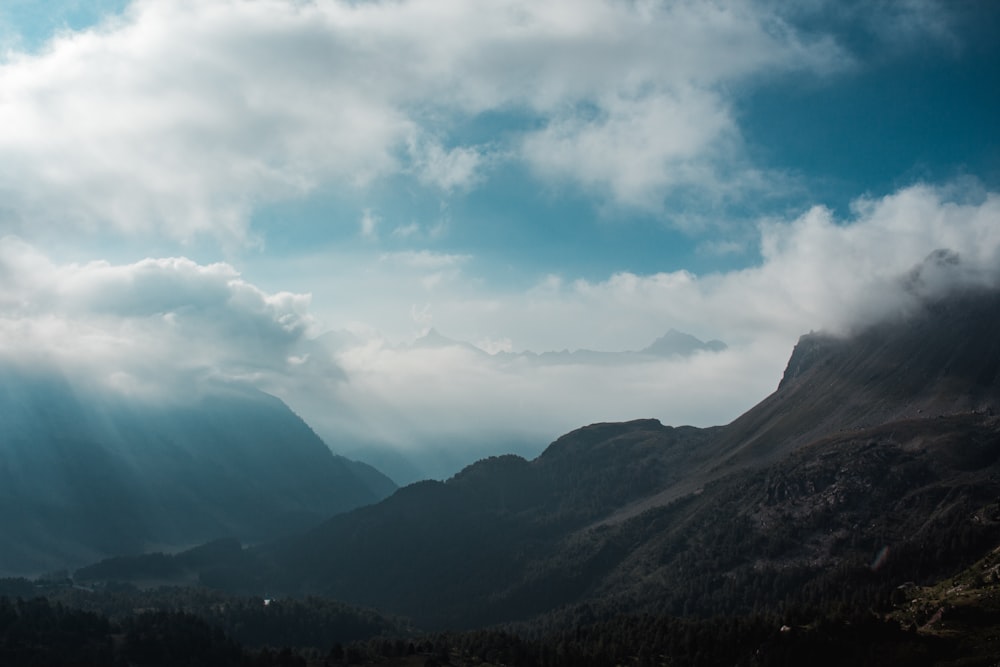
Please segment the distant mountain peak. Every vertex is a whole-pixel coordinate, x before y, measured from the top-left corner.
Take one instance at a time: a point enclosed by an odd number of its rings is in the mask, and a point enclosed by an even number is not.
[[[477,353],[487,354],[479,348],[469,343],[450,338],[440,333],[437,329],[433,327],[428,329],[426,333],[415,340],[410,347],[414,349],[439,349],[455,347],[473,351]]]
[[[671,328],[662,336],[645,348],[640,352],[660,356],[688,356],[700,351],[718,352],[727,349],[727,345],[721,341],[715,339],[705,342],[692,335]]]
[[[571,363],[594,364],[632,363],[645,360],[644,357],[685,357],[700,352],[720,352],[729,348],[724,342],[716,339],[704,341],[690,334],[671,328],[645,348],[637,351],[599,351],[585,348],[537,351],[527,350],[516,352],[507,351],[491,352],[469,342],[449,337],[434,327],[430,327],[421,335],[411,342],[398,345],[397,349],[426,350],[457,348],[469,351],[481,356],[503,359],[524,359],[543,364],[560,364]],[[337,349],[362,344],[362,339],[353,333],[345,331],[329,331],[315,340],[329,348]]]
[[[427,330],[425,334],[417,339],[419,340],[429,342],[439,342],[451,344],[458,342],[443,335],[435,328],[432,327]]]

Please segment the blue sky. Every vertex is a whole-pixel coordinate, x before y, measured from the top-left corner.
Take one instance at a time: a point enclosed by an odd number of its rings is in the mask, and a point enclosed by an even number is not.
[[[652,416],[671,422],[717,423],[731,419],[773,389],[797,335],[812,329],[849,330],[886,313],[906,312],[919,296],[901,289],[901,278],[940,247],[958,254],[960,270],[928,269],[927,294],[961,283],[994,284],[1000,253],[1000,155],[997,138],[1000,8],[989,2],[675,2],[599,0],[532,2],[218,0],[163,2],[9,2],[0,5],[0,308],[2,354],[35,358],[123,390],[219,377],[253,382],[286,398],[330,439],[417,448],[447,422],[457,441],[478,427],[540,442],[582,422]],[[730,343],[726,354],[643,368],[528,369],[404,348],[431,327],[489,350],[639,349],[671,327]],[[354,343],[319,352],[311,339],[330,329],[352,331]],[[121,307],[100,294],[122,294]]]

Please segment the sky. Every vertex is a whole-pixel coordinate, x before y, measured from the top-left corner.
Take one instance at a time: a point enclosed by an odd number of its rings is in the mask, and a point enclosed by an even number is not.
[[[658,2],[647,0],[483,0],[292,0],[54,1],[3,0],[0,4],[0,359],[60,371],[85,388],[124,392],[145,400],[172,400],[209,381],[246,381],[283,398],[340,453],[395,450],[415,460],[449,449],[451,465],[506,448],[532,454],[566,430],[592,422],[653,417],[670,424],[726,424],[774,390],[797,337],[814,329],[843,334],[960,286],[1000,283],[999,5],[982,0]],[[729,345],[725,351],[642,363],[545,365],[497,352],[641,349],[672,328]],[[430,328],[475,348],[413,345]]]

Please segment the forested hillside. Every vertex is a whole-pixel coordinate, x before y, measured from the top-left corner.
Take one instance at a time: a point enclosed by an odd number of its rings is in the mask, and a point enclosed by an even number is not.
[[[809,335],[798,344],[778,391],[729,425],[708,429],[664,426],[654,420],[588,426],[561,437],[533,462],[512,455],[482,460],[446,482],[423,482],[406,487],[381,503],[338,516],[300,535],[232,553],[210,565],[186,571],[204,583],[247,593],[266,590],[295,595],[319,594],[409,617],[422,629],[472,628],[501,623],[571,627],[628,612],[685,616],[777,614],[794,608],[806,615],[887,608],[899,585],[933,581],[969,565],[1000,542],[1000,409],[996,371],[1000,333],[1000,296],[990,291],[927,307],[913,318],[885,323],[843,339]],[[80,572],[97,579],[140,573],[153,561],[140,559]]]

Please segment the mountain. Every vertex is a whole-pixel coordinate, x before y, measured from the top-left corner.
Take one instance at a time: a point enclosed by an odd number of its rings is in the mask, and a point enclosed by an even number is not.
[[[1000,400],[1000,301],[994,293],[976,293],[928,304],[914,317],[877,324],[847,339],[817,334],[803,336],[793,352],[777,392],[731,425],[724,445],[732,449],[731,456],[757,460],[778,457],[786,450],[828,434],[860,430],[898,421],[935,419],[940,416],[985,412],[996,408]]]
[[[641,353],[658,356],[688,356],[700,351],[719,352],[727,349],[726,343],[715,339],[705,342],[689,334],[670,329],[665,335],[659,338],[641,351]]]
[[[0,508],[0,573],[30,573],[82,564],[104,556],[183,547],[228,535],[253,543],[301,530],[333,514],[380,500],[396,489],[389,480],[370,467],[333,455],[315,433],[277,398],[246,387],[219,384],[202,393],[171,402],[151,403],[106,392],[81,390],[59,376],[7,367],[0,375]]]
[[[720,352],[727,349],[727,344],[718,340],[703,341],[689,334],[672,329],[640,351],[601,351],[586,349],[536,352],[532,351],[512,352],[503,351],[491,354],[470,343],[450,338],[433,328],[403,349],[428,350],[456,348],[464,350],[486,361],[520,361],[540,365],[571,364],[592,364],[597,365],[647,362],[658,358],[687,357],[700,352]],[[343,347],[349,347],[352,343],[351,339],[332,332],[325,335]],[[354,339],[352,344],[357,344],[358,340]]]
[[[245,550],[212,566],[227,573],[224,585],[251,592],[261,588],[293,594],[316,593],[406,616],[425,628],[457,628],[530,621],[537,627],[572,627],[625,612],[679,615],[782,613],[809,620],[815,610],[880,608],[889,605],[901,585],[934,583],[971,565],[1000,542],[1000,292],[958,294],[946,302],[929,303],[910,318],[887,321],[840,338],[812,333],[798,341],[778,390],[732,423],[707,429],[665,426],[654,420],[589,425],[558,438],[534,461],[508,455],[481,460],[445,482],[426,481],[405,487],[380,503],[335,516],[306,532]]]
[[[671,329],[642,350],[636,351],[613,352],[584,349],[541,352],[500,353],[495,356],[501,359],[519,359],[542,365],[563,364],[586,364],[599,365],[606,364],[641,363],[663,358],[688,357],[700,352],[715,353],[727,350],[727,345],[718,339],[705,342],[689,334]]]
[[[537,456],[544,447],[529,437],[500,433],[487,429],[481,429],[472,436],[441,435],[432,443],[412,452],[402,451],[378,442],[355,442],[356,448],[343,451],[344,456],[369,464],[401,486],[428,479],[443,480],[466,468],[471,462],[501,453],[516,454],[525,458]]]
[[[663,335],[641,350],[635,351],[598,351],[586,349],[534,352],[501,352],[491,354],[473,344],[446,336],[434,328],[430,328],[421,336],[408,345],[403,345],[399,348],[419,350],[458,348],[471,352],[476,356],[493,357],[500,359],[525,359],[556,363],[569,360],[579,363],[635,362],[651,357],[689,356],[698,352],[722,352],[728,347],[720,340],[703,341],[694,336],[671,328]],[[335,353],[365,344],[365,340],[347,331],[329,331],[311,341],[310,350],[322,349]]]
[[[392,479],[373,466],[363,462],[335,455],[335,459],[346,466],[355,477],[363,483],[366,488],[380,500],[391,495],[397,490],[398,486]]]
[[[481,349],[469,343],[452,339],[443,335],[434,328],[430,328],[425,334],[415,340],[409,347],[411,349],[426,349],[461,348],[479,355],[484,355],[488,354]]]
[[[394,406],[389,404],[376,411],[365,423],[344,431],[357,415],[347,415],[337,420],[330,419],[331,409],[323,405],[306,408],[307,401],[297,396],[291,403],[303,407],[311,424],[331,441],[341,443],[340,453],[373,465],[401,485],[427,479],[446,479],[480,458],[502,453],[513,453],[530,458],[537,456],[544,447],[545,439],[558,431],[530,427],[516,421],[495,420],[489,429],[475,424],[449,436],[445,428],[417,434],[412,428],[397,437],[409,444],[402,446],[389,436],[378,436],[379,427],[388,422]],[[530,351],[489,353],[467,342],[449,338],[433,328],[411,343],[393,348],[397,354],[447,355],[449,364],[459,364],[481,376],[496,372],[502,378],[509,371],[520,377],[526,370],[562,366],[613,368],[676,361],[693,355],[718,353],[726,349],[726,344],[716,340],[704,342],[693,336],[672,329],[640,351],[599,351],[584,349],[537,352]],[[342,332],[330,332],[315,340],[331,346],[324,349],[327,356],[341,354],[352,347],[365,344],[362,340]],[[313,360],[322,356],[315,348],[312,353]],[[517,401],[517,396],[508,396],[504,400]]]

